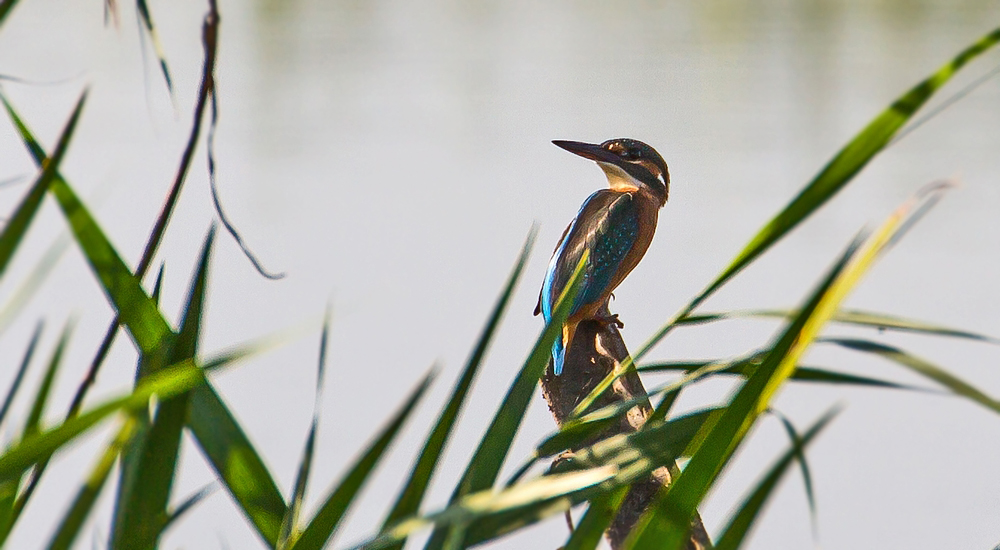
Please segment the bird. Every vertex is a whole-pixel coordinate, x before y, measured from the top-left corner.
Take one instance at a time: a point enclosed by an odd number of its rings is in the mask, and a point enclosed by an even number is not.
[[[589,257],[583,269],[581,287],[552,349],[553,372],[557,376],[562,373],[566,352],[570,346],[579,323],[586,320],[594,320],[624,328],[624,324],[608,311],[608,303],[612,293],[641,260],[652,241],[660,210],[667,202],[670,180],[667,164],[654,148],[638,140],[627,138],[615,138],[596,144],[573,141],[554,140],[553,144],[572,153],[596,162],[606,175],[609,187],[595,192],[586,199],[576,216],[564,231],[549,261],[534,314],[542,314],[546,322],[550,322],[559,297],[569,282],[585,251],[589,251]]]

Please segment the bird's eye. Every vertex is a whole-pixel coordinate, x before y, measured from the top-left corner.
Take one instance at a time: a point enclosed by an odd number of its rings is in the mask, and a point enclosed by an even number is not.
[[[635,148],[627,149],[624,156],[630,160],[635,160],[641,158],[641,150]]]

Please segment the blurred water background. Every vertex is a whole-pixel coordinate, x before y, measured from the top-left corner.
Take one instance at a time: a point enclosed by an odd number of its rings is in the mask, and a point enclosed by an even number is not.
[[[226,210],[268,267],[289,275],[276,283],[259,278],[228,236],[218,239],[202,351],[211,352],[318,316],[332,303],[333,327],[320,433],[308,502],[311,506],[432,363],[443,367],[435,388],[371,485],[335,547],[356,541],[376,527],[483,324],[531,224],[541,224],[538,244],[429,496],[429,507],[441,505],[542,324],[531,313],[550,249],[585,197],[606,182],[598,168],[549,144],[552,139],[595,141],[628,135],[653,144],[670,165],[673,186],[652,247],[611,306],[626,323],[625,338],[633,350],[727,264],[753,233],[799,190],[843,144],[890,101],[1000,22],[1000,1],[821,1],[535,2],[223,0],[218,77],[220,119],[216,141],[219,189]],[[704,310],[795,306],[860,227],[878,221],[923,184],[952,176],[963,182],[873,272],[847,304],[1000,336],[1000,78],[992,79],[885,152],[823,210],[708,302]],[[93,91],[62,172],[90,202],[117,247],[133,266],[174,174],[187,135],[202,59],[200,28],[204,2],[150,3],[177,89],[174,108],[147,44],[141,44],[131,3],[120,2],[120,25],[105,26],[101,1],[25,0],[0,29],[0,72],[45,85],[4,83],[5,91],[49,148],[84,84]],[[801,426],[838,401],[848,408],[809,450],[818,506],[818,545],[827,548],[992,548],[1000,538],[1000,418],[964,400],[916,393],[791,385],[776,406]],[[288,494],[311,416],[318,333],[314,332],[217,379],[217,384]],[[44,351],[70,313],[80,318],[50,415],[61,415],[113,314],[79,254],[72,247],[22,317],[0,338],[0,388],[8,385],[36,318],[48,320]],[[202,239],[213,218],[202,145],[161,252],[167,266],[162,309],[176,316]],[[104,439],[84,440],[51,467],[9,546],[34,549],[45,542]],[[985,344],[831,327],[828,334],[874,336],[930,359],[994,394],[1000,394],[999,351]],[[164,548],[263,548],[224,492],[217,492],[168,533]],[[649,358],[709,358],[739,353],[766,342],[778,322],[731,321],[675,331]],[[764,420],[701,512],[714,533],[734,503],[788,442],[779,422]],[[750,549],[814,547],[801,476],[787,477],[750,543]],[[34,226],[0,290],[7,297],[65,225],[51,202]],[[816,347],[806,363],[910,382],[922,381],[899,368],[853,353]],[[92,400],[127,389],[135,352],[120,336]],[[528,414],[505,473],[555,426],[539,396]],[[567,536],[563,519],[554,518],[490,548],[556,548]],[[0,179],[35,173],[10,124],[0,124]],[[175,500],[212,481],[212,474],[188,439]],[[110,515],[108,487],[79,547],[103,547]],[[993,52],[961,73],[933,104],[998,66],[1000,52]],[[686,393],[681,409],[725,396],[730,384],[718,381]],[[9,212],[26,188],[25,183],[0,187],[0,204]]]

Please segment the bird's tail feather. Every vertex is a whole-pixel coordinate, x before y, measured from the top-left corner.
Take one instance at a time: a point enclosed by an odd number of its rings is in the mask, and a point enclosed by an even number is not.
[[[561,374],[565,357],[565,348],[563,342],[563,337],[561,333],[553,344],[552,352],[554,373],[557,377]]]
[[[563,369],[566,350],[570,347],[576,328],[576,323],[567,323],[563,325],[561,335],[554,342],[552,351],[553,361],[553,369],[556,376],[560,375]]]

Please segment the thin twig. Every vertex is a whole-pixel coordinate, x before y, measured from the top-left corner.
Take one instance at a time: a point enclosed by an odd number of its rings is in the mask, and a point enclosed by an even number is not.
[[[271,280],[276,280],[286,277],[284,272],[274,273],[267,270],[252,251],[248,248],[243,239],[225,213],[223,209],[219,198],[215,175],[214,138],[218,120],[217,93],[213,82],[211,99],[212,115],[207,137],[207,157],[211,195],[218,216],[222,224],[260,275]]]
[[[189,169],[201,130],[201,124],[210,91],[216,56],[216,40],[219,17],[215,1],[209,0],[210,9],[204,20],[203,27],[203,39],[205,54],[202,77],[202,81],[194,114],[193,126],[172,186],[151,233],[135,272],[136,277],[141,280],[147,272],[157,249],[162,240],[168,222],[177,201],[180,191]],[[120,318],[117,314],[109,327],[84,379],[78,388],[66,416],[67,421],[78,415],[86,395],[92,386],[116,336],[120,322]],[[46,458],[38,463],[23,491],[18,496],[12,516],[15,520],[33,493],[50,459]]]
[[[141,280],[147,272],[163,237],[191,163],[201,131],[201,124],[212,85],[212,78],[216,56],[216,39],[219,16],[214,2],[210,2],[210,10],[203,22],[203,41],[205,52],[202,75],[202,80],[194,113],[192,128],[171,188],[149,237],[135,272],[136,277]],[[97,374],[113,342],[121,320],[117,315],[109,327],[86,376],[78,389],[66,418],[76,417],[81,407],[84,397],[96,380]]]

